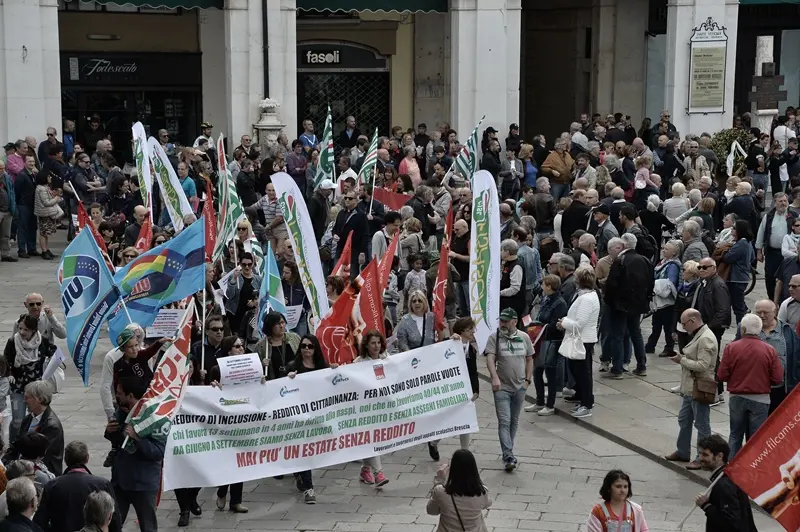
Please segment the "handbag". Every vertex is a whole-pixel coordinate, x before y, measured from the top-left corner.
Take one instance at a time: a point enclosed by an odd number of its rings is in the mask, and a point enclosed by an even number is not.
[[[567,331],[558,349],[558,353],[570,360],[584,360],[586,357],[586,350],[576,326],[571,331]]]
[[[540,347],[534,360],[534,367],[539,368],[556,368],[559,360],[559,353],[560,341],[547,340],[543,340],[540,345]]]
[[[692,399],[701,404],[710,404],[714,402],[717,392],[717,384],[715,380],[702,378],[693,378]]]
[[[59,204],[55,205],[56,209],[56,214],[53,218],[54,220],[59,221],[64,217],[64,211]]]

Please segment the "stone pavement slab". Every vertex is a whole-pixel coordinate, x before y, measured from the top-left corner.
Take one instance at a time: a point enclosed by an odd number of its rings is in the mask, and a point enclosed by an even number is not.
[[[471,448],[495,504],[486,514],[489,531],[525,530],[579,532],[585,530],[585,520],[592,506],[599,500],[598,491],[605,473],[615,467],[628,471],[633,480],[634,500],[643,504],[651,531],[673,531],[693,503],[694,495],[704,489],[698,483],[572,421],[556,416],[545,418],[523,413],[516,441],[516,452],[520,458],[520,467],[513,475],[502,471],[496,421],[489,384],[483,381],[477,407],[481,432],[474,434]],[[437,464],[430,459],[424,445],[382,456],[385,470],[391,483],[379,491],[358,482],[359,464],[348,463],[313,471],[319,505],[305,506],[291,479],[266,479],[245,483],[243,499],[251,512],[241,515],[216,510],[214,488],[202,489],[199,498],[204,514],[191,519],[188,530],[248,531],[253,530],[290,531],[304,530],[402,532],[433,532],[439,518],[426,515],[425,506]],[[101,438],[106,421],[100,403],[97,382],[105,352],[111,347],[104,331],[91,363],[90,387],[84,388],[73,366],[68,366],[65,390],[54,398],[53,407],[64,425],[66,441],[79,439],[87,443],[91,452],[90,470],[107,478],[111,473],[101,465],[110,445]],[[40,291],[62,320],[55,274],[57,262],[35,258],[0,266],[0,343],[8,338],[15,319],[23,310],[21,304],[27,291]],[[162,531],[177,531],[178,511],[173,492],[164,494],[157,513]],[[448,438],[439,444],[443,461],[458,448],[458,438]],[[759,514],[756,521],[761,532],[783,530],[773,520]],[[668,415],[667,405],[659,405],[655,388],[652,403],[630,401],[637,409],[656,408]],[[684,529],[693,532],[705,529],[702,513],[696,511]],[[646,380],[630,379],[630,386],[644,391],[656,386]],[[126,532],[138,529],[132,511],[125,526]],[[652,434],[652,428],[640,422],[632,432]],[[53,251],[63,250],[63,231],[58,233]],[[623,415],[625,402],[615,404]]]

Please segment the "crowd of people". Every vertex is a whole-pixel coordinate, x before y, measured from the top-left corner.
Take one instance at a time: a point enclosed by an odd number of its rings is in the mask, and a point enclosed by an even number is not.
[[[599,374],[610,379],[647,376],[647,359],[663,341],[661,356],[682,367],[679,441],[668,459],[687,462],[688,469],[717,469],[736,453],[798,381],[800,304],[800,182],[794,109],[788,110],[771,133],[753,130],[747,158],[726,176],[709,134],[679,136],[666,110],[657,124],[636,131],[626,115],[583,115],[549,146],[543,134],[523,137],[514,123],[503,142],[490,126],[480,140],[480,166],[496,179],[500,205],[500,319],[482,354],[476,348],[469,298],[470,235],[473,205],[469,177],[451,171],[464,146],[446,122],[430,133],[425,125],[379,138],[375,172],[359,179],[370,142],[350,116],[334,143],[336,170],[332,179],[317,180],[320,148],[311,120],[294,142],[283,134],[263,151],[245,134],[227,164],[246,213],[220,262],[207,265],[206,294],[218,293],[223,272],[234,272],[221,298],[209,297],[193,329],[191,386],[219,386],[219,358],[246,352],[262,353],[266,380],[329,367],[310,325],[311,306],[299,277],[294,252],[270,176],[286,171],[304,193],[326,276],[325,288],[331,304],[345,291],[345,281],[333,272],[350,236],[352,255],[344,257],[351,279],[375,257],[382,258],[397,234],[399,241],[384,299],[387,332],[366,331],[355,362],[378,359],[452,338],[463,342],[475,401],[478,396],[478,357],[484,358],[493,391],[502,459],[507,472],[517,469],[514,442],[527,388],[533,383],[537,401],[524,410],[548,417],[561,396],[577,419],[592,416],[594,355],[599,349]],[[102,136],[86,147],[51,128],[41,145],[31,138],[7,144],[0,182],[0,251],[5,262],[37,256],[54,259],[48,240],[67,218],[68,239],[75,235],[73,215],[81,202],[104,242],[113,266],[122,267],[139,256],[135,244],[147,215],[133,165],[118,166],[110,140]],[[76,441],[64,447],[63,428],[49,405],[54,384],[41,382],[43,368],[65,331],[39,294],[31,294],[0,362],[0,393],[7,388],[10,426],[2,433],[9,457],[6,473],[25,477],[30,461],[46,490],[79,469],[88,476],[86,447]],[[106,500],[87,500],[86,521],[123,521],[133,504],[142,531],[157,530],[155,507],[164,443],[150,437],[140,438],[124,419],[146,390],[167,339],[148,339],[140,327],[130,324],[104,359],[100,390],[110,449],[104,465],[111,468],[110,494],[117,510],[109,518]],[[192,148],[172,144],[166,131],[156,133],[195,212],[184,214],[184,225],[194,223],[204,201],[217,202],[219,168],[211,140],[213,125],[205,122]],[[470,498],[471,520],[491,503],[468,453],[469,437],[461,437],[461,448],[439,478],[461,479],[434,489],[427,510],[452,521],[456,495]],[[289,329],[286,316],[270,311],[262,324],[256,321],[261,273],[255,262],[272,247],[287,304],[305,309],[298,323]],[[588,525],[624,514],[646,531],[642,508],[627,504],[631,479],[612,471],[600,491],[606,503],[594,509]],[[444,331],[436,329],[432,311],[441,242],[449,240]],[[710,434],[710,407],[723,401],[724,382],[730,393],[730,442]],[[156,219],[151,246],[167,242],[175,233],[155,185],[152,208]],[[755,262],[763,260],[767,296],[750,313],[745,300]],[[241,484],[218,487],[216,507],[244,514]],[[202,512],[195,488],[178,491],[179,527]],[[380,488],[388,483],[378,456],[364,461],[359,479]],[[312,470],[294,475],[305,503],[316,503]],[[697,502],[725,530],[719,496]],[[722,348],[721,335],[735,323],[738,339]],[[698,456],[690,457],[692,424],[698,431]],[[396,211],[374,197],[377,189],[393,198]],[[47,445],[35,441],[43,426],[54,432]],[[641,321],[652,315],[652,335],[643,339]],[[440,460],[437,442],[427,444],[431,459]],[[455,216],[451,235],[445,234],[449,212]],[[14,513],[28,513],[15,494]],[[127,435],[137,452],[120,449]],[[530,335],[530,325],[545,326],[542,335]],[[10,239],[18,242],[18,257],[10,256]],[[722,499],[739,496],[729,485]],[[746,116],[733,125],[747,131]]]

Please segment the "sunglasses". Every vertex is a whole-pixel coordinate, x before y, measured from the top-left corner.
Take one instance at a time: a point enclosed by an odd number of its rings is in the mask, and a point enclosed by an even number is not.
[[[224,328],[220,327],[211,327],[207,329],[212,332],[222,332]]]
[[[246,263],[242,262],[241,265],[244,268],[248,268],[252,267],[252,263]]]
[[[53,134],[47,133],[47,135],[46,133],[47,137],[55,137],[55,134]]]
[[[301,343],[300,346],[301,349],[313,349],[314,347],[312,344],[308,343]]]
[[[703,266],[697,266],[698,270],[705,270],[713,268],[714,266],[709,265],[705,265]]]
[[[243,343],[238,342],[232,345],[234,346],[231,347],[238,348],[242,348],[244,347]]]
[[[44,304],[41,302],[32,302],[28,303],[28,306],[34,306],[36,307],[41,306]]]
[[[165,243],[166,241],[167,240],[163,240],[159,239],[161,240],[156,240],[155,244],[159,245]]]
[[[126,259],[134,259],[138,256],[136,255],[131,254],[127,254],[123,256]]]
[[[240,231],[246,231],[247,229],[247,227],[238,227],[237,230]]]

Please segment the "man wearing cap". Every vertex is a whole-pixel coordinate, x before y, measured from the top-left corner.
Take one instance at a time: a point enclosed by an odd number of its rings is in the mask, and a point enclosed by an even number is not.
[[[193,148],[198,148],[200,140],[203,139],[207,140],[210,146],[213,146],[212,133],[213,125],[209,122],[203,121],[200,126],[201,134],[195,140],[193,144]]]
[[[517,330],[518,313],[511,308],[506,308],[500,314],[499,328],[489,336],[484,353],[487,358],[487,367],[490,375],[498,424],[498,433],[506,472],[512,472],[517,466],[517,460],[513,452],[514,440],[517,430],[519,417],[524,401],[526,390],[532,380],[534,350],[529,336]]]
[[[522,142],[519,132],[519,127],[517,123],[512,123],[509,127],[509,133],[505,141],[505,145],[506,151],[513,151],[516,157],[518,157]]]
[[[593,210],[593,218],[598,227],[596,235],[596,246],[597,256],[601,258],[608,254],[607,245],[610,240],[619,236],[617,229],[609,220],[611,213],[609,206],[601,203],[596,206]]]
[[[317,242],[319,244],[327,226],[330,212],[331,203],[330,199],[336,186],[331,179],[325,179],[320,184],[308,202],[308,211],[312,224]]]

